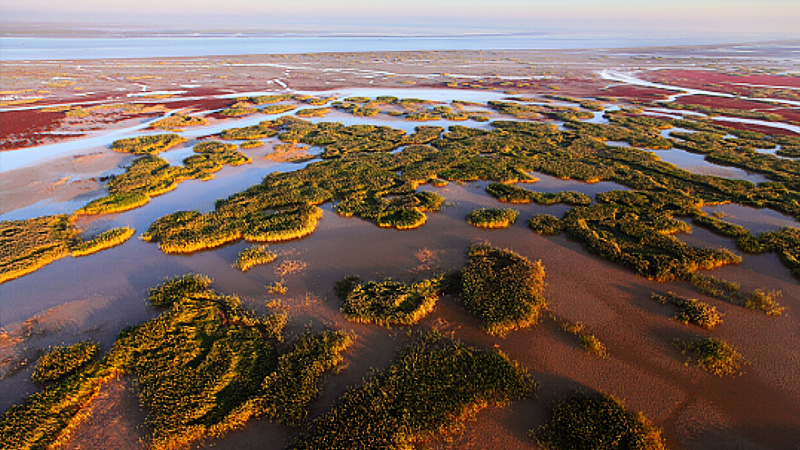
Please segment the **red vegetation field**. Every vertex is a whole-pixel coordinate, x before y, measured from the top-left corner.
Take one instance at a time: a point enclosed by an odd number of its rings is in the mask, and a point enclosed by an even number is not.
[[[778,107],[761,102],[752,101],[721,97],[698,95],[690,95],[677,98],[676,103],[682,104],[707,106],[715,108],[735,109],[751,111],[759,111],[769,113],[777,114],[783,117],[787,122],[800,123],[800,109],[784,107]]]
[[[741,75],[727,74],[704,70],[661,70],[644,73],[643,78],[653,81],[684,87],[730,93],[747,97],[762,98],[770,97],[796,100],[800,99],[800,91],[791,88],[800,88],[800,78],[780,75]]]
[[[660,70],[647,72],[643,77],[651,81],[658,81],[663,82],[680,80],[682,86],[698,88],[710,84],[737,84],[739,83],[763,86],[800,88],[800,77],[763,74],[753,74],[737,75],[727,74],[706,70]]]
[[[15,111],[10,111],[0,112],[0,150],[6,150],[36,145],[49,137],[39,133],[50,131],[58,128],[61,121],[64,117],[64,114],[59,112],[43,112],[36,110],[19,110]]]
[[[714,124],[736,129],[752,131],[758,132],[770,135],[782,135],[795,136],[799,134],[780,128],[758,125],[735,122],[712,120]]]

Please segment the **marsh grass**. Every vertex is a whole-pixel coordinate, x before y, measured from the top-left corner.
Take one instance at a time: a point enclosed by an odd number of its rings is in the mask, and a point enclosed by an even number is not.
[[[674,317],[675,320],[685,324],[692,324],[710,330],[722,323],[722,317],[715,307],[694,299],[689,299],[678,296],[670,292],[665,295],[652,294],[652,298],[660,303],[665,304],[669,303],[677,308],[678,310]]]
[[[592,334],[582,322],[572,322],[564,321],[559,325],[562,330],[576,337],[584,349],[590,353],[601,358],[604,358],[608,356],[608,351],[605,345],[593,334]]]
[[[52,347],[42,356],[40,357],[32,374],[31,378],[39,383],[52,382],[59,380],[74,373],[83,367],[96,356],[100,353],[100,348],[98,344],[91,342],[80,342],[75,344]]]
[[[542,447],[548,450],[665,450],[660,429],[655,427],[641,414],[636,414],[627,410],[622,402],[609,395],[598,393],[575,392],[554,406],[546,423],[541,427],[531,433]]]
[[[739,374],[745,363],[743,358],[740,353],[723,340],[714,338],[700,338],[690,341],[676,341],[675,345],[694,360],[697,366],[714,374],[721,377],[731,375]]]
[[[529,219],[527,223],[530,228],[537,233],[542,234],[555,235],[563,232],[563,228],[559,219],[551,215],[545,214],[535,215]]]
[[[150,124],[150,128],[160,128],[166,130],[174,130],[179,131],[183,128],[188,127],[206,125],[208,124],[207,120],[201,117],[191,116],[179,114],[174,114],[163,119],[158,120]]]
[[[247,149],[260,147],[264,145],[263,141],[257,140],[249,140],[239,144],[239,148],[243,149]]]
[[[756,310],[770,316],[780,316],[785,309],[776,299],[783,294],[779,291],[771,291],[767,292],[760,289],[756,289],[752,291],[743,291],[738,283],[718,279],[713,276],[701,273],[694,273],[687,277],[686,281],[703,293],[726,301],[732,304],[747,308]]]
[[[306,333],[287,343],[284,331],[287,317],[279,315],[257,316],[243,309],[237,298],[222,296],[209,289],[210,280],[206,277],[189,275],[167,281],[151,290],[151,304],[165,309],[157,317],[139,325],[124,329],[105,358],[86,363],[21,403],[10,408],[0,416],[0,447],[11,449],[49,448],[65,443],[70,433],[86,414],[87,408],[108,380],[126,374],[136,375],[141,402],[148,412],[148,427],[152,429],[151,450],[185,449],[201,439],[221,436],[234,429],[242,427],[251,417],[263,417],[296,426],[307,417],[309,406],[318,395],[321,376],[343,362],[341,354],[353,342],[347,334],[335,331]],[[66,356],[67,361],[83,360],[87,352],[81,349],[79,357]],[[55,372],[63,372],[65,364],[58,363]]]
[[[404,350],[386,370],[360,386],[343,394],[328,412],[315,419],[288,448],[292,450],[349,450],[372,449],[403,450],[424,439],[458,429],[468,417],[489,406],[501,405],[532,394],[536,384],[530,376],[502,353],[480,350],[430,334],[420,342]]]
[[[277,254],[268,250],[266,246],[262,245],[254,245],[242,250],[238,255],[233,267],[235,267],[244,272],[255,266],[260,265],[267,264],[273,261],[277,258]]]
[[[34,271],[54,261],[69,255],[71,244],[79,232],[74,226],[67,215],[54,215],[22,220],[0,221],[0,283],[8,281]]]
[[[131,153],[139,155],[153,155],[187,141],[187,139],[177,134],[159,134],[155,135],[148,135],[122,139],[114,141],[111,145],[112,151],[119,152]]]
[[[540,262],[535,263],[509,250],[503,250],[480,244],[475,244],[470,248],[467,264],[462,271],[462,289],[460,297],[467,310],[480,319],[483,327],[491,334],[500,335],[514,329],[526,327],[536,323],[545,305],[543,296],[545,271]]]
[[[348,319],[363,323],[373,323],[381,325],[413,325],[423,318],[432,311],[439,296],[441,278],[428,279],[418,283],[408,284],[390,280],[385,280],[378,282],[359,283],[358,277],[348,277],[336,283],[335,290],[342,302],[342,311]]]
[[[592,200],[587,195],[573,191],[566,191],[554,193],[546,193],[536,192],[500,183],[491,183],[486,188],[486,192],[503,202],[514,203],[528,203],[533,202],[544,205],[553,205],[561,203],[573,206],[586,206],[592,204]]]
[[[129,227],[121,227],[112,229],[102,233],[96,237],[90,240],[81,242],[72,247],[72,256],[77,257],[91,254],[122,244],[134,235],[134,229]]]
[[[294,113],[299,117],[325,117],[331,110],[331,108],[304,108],[306,109],[300,109]]]
[[[514,224],[519,215],[519,211],[507,208],[482,208],[471,211],[465,218],[468,224],[481,228],[507,228]]]

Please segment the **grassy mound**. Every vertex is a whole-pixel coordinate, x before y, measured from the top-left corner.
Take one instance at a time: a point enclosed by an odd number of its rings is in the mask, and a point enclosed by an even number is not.
[[[255,245],[242,250],[238,255],[233,267],[235,267],[244,272],[255,266],[269,263],[275,260],[277,256],[277,254],[268,250],[266,246],[262,245]]]
[[[658,429],[653,427],[642,415],[629,412],[620,401],[611,396],[599,393],[591,394],[578,392],[569,396],[554,407],[548,420],[544,425],[533,433],[541,446],[548,450],[661,450],[665,448]]]
[[[160,128],[166,130],[179,130],[186,127],[194,126],[207,125],[208,121],[201,117],[183,115],[179,114],[174,114],[163,119],[158,120],[150,124],[150,128]]]
[[[117,140],[112,143],[111,147],[113,151],[131,153],[139,155],[153,155],[187,141],[187,139],[177,134],[160,134],[156,135],[148,135]]]
[[[560,234],[563,230],[560,220],[552,215],[544,214],[533,216],[527,223],[532,230],[540,234]]]
[[[39,382],[47,382],[56,381],[74,373],[89,362],[99,353],[100,349],[99,345],[91,342],[81,342],[72,345],[55,347],[50,349],[46,354],[39,358],[35,369],[31,376],[32,379]]]
[[[429,337],[423,342],[404,351],[386,371],[364,385],[342,395],[330,411],[313,421],[303,434],[290,445],[291,450],[312,450],[407,449],[414,443],[431,436],[457,428],[469,416],[489,405],[500,404],[531,394],[535,386],[532,378],[502,354],[480,350],[450,341]]]
[[[54,215],[22,220],[0,221],[0,283],[19,277],[36,270],[54,261],[69,255],[71,243],[78,233],[67,215]]]
[[[109,230],[88,241],[82,242],[72,247],[72,256],[83,256],[95,253],[121,244],[128,240],[134,233],[134,229],[127,227],[122,227]]]
[[[519,215],[519,211],[506,208],[482,208],[471,211],[466,218],[468,224],[482,228],[506,228],[514,224]]]
[[[440,279],[431,279],[410,285],[390,280],[379,282],[358,283],[357,277],[348,277],[337,282],[336,291],[342,301],[342,312],[351,320],[364,323],[374,323],[382,325],[411,325],[416,323],[432,310],[437,300],[440,287]]]
[[[516,203],[527,203],[534,202],[538,204],[548,205],[552,205],[560,203],[576,206],[586,206],[592,203],[592,199],[582,193],[571,191],[566,191],[555,193],[546,193],[536,192],[500,183],[492,183],[486,187],[486,192],[503,202]]]
[[[525,258],[511,251],[494,248],[489,246],[476,244],[471,247],[468,257],[468,262],[462,272],[462,290],[460,298],[468,310],[482,320],[482,325],[490,334],[501,334],[512,329],[526,327],[536,322],[545,305],[543,297],[545,271],[540,262],[532,263]]]

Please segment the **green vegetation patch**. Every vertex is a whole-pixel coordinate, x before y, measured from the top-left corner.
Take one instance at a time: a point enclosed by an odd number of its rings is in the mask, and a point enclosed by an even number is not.
[[[264,145],[263,141],[257,140],[248,140],[239,144],[239,148],[243,149],[247,149],[260,147]]]
[[[38,361],[31,378],[40,383],[56,381],[74,373],[78,370],[83,367],[97,355],[100,351],[100,347],[96,343],[90,342],[81,342],[75,344],[55,347],[48,350]]]
[[[777,316],[781,315],[784,309],[776,299],[781,296],[781,291],[774,291],[766,292],[760,289],[756,289],[752,291],[743,291],[738,283],[718,279],[710,275],[699,273],[691,273],[686,280],[686,281],[703,293],[726,301],[732,304],[759,311],[767,315],[773,316]]]
[[[208,124],[207,120],[201,117],[191,116],[179,114],[174,114],[163,119],[158,120],[150,124],[150,128],[160,128],[166,130],[179,130],[186,127],[195,126],[206,125]]]
[[[244,272],[255,266],[260,265],[267,264],[273,261],[277,258],[277,254],[268,250],[266,246],[262,245],[254,245],[242,250],[238,255],[233,267],[235,267]]]
[[[551,215],[545,214],[535,215],[527,222],[529,227],[530,228],[537,233],[542,234],[560,234],[563,230],[561,222],[559,219]]]
[[[467,223],[474,226],[482,228],[506,228],[514,224],[519,215],[519,211],[507,208],[482,208],[471,211],[466,217]]]
[[[650,424],[643,415],[630,412],[625,408],[624,404],[612,396],[599,393],[588,393],[576,392],[554,406],[547,423],[532,433],[541,446],[548,450],[665,450],[661,435],[661,431]]]
[[[304,433],[288,447],[293,450],[310,450],[409,449],[412,444],[440,433],[457,429],[467,417],[490,405],[499,405],[530,395],[535,388],[535,383],[529,375],[501,353],[475,349],[456,342],[431,336],[403,351],[389,368],[362,386],[343,394],[326,414],[314,420]]]
[[[218,295],[208,288],[208,278],[188,276],[165,282],[152,291],[152,303],[169,307],[154,319],[123,331],[105,358],[88,364],[83,369],[35,394],[23,403],[9,408],[0,418],[0,441],[6,449],[46,448],[59,442],[80,421],[85,409],[107,380],[128,373],[136,375],[142,402],[149,412],[147,420],[153,431],[150,449],[184,449],[200,439],[220,436],[255,417],[268,417],[281,422],[296,425],[306,418],[309,405],[317,396],[322,375],[342,362],[341,354],[351,343],[350,336],[340,332],[307,333],[290,342],[285,341],[283,329],[287,319],[279,315],[258,317],[242,308],[237,298]]]
[[[501,334],[512,329],[526,327],[536,322],[541,312],[546,306],[542,295],[545,285],[545,271],[540,262],[534,263],[512,251],[494,248],[487,245],[477,244],[471,247],[468,256],[468,262],[462,271],[462,290],[460,298],[470,312],[481,319],[483,327],[491,334]]]
[[[689,225],[673,217],[677,214],[688,215],[698,207],[696,200],[681,193],[659,193],[620,191],[610,191],[596,195],[600,205],[574,208],[566,213],[560,224],[569,237],[582,243],[587,250],[604,258],[631,268],[641,275],[658,281],[687,280],[699,269],[710,269],[727,264],[736,264],[742,261],[740,257],[723,248],[719,250],[695,247],[683,243],[670,234],[690,231]]]
[[[716,308],[703,302],[693,299],[689,299],[678,296],[672,293],[668,293],[664,296],[655,294],[651,297],[660,303],[665,304],[669,303],[676,307],[678,310],[674,317],[674,319],[685,324],[691,324],[699,326],[706,329],[711,329],[722,323],[721,315]]]
[[[0,221],[0,283],[19,277],[36,270],[54,261],[69,255],[72,242],[79,233],[67,215],[53,215],[21,220]]]
[[[552,205],[560,203],[575,206],[586,206],[592,204],[592,200],[586,195],[578,192],[570,191],[566,191],[554,193],[546,193],[536,192],[500,183],[493,183],[487,186],[486,191],[494,197],[503,202],[514,203],[528,203],[533,202],[544,205]]]
[[[796,278],[800,279],[800,228],[794,227],[785,227],[773,232],[766,232],[761,234],[757,237],[750,235],[743,235],[738,238],[737,245],[740,249],[750,253],[758,253],[773,252],[777,253],[783,264],[789,268],[792,273]]]
[[[260,108],[259,112],[270,115],[279,114],[294,110],[297,106],[286,104],[273,104],[275,105],[270,105]]]
[[[331,110],[331,108],[307,108],[298,110],[295,114],[299,117],[325,117]]]
[[[95,253],[121,244],[128,240],[134,233],[134,229],[129,227],[119,227],[107,231],[90,240],[81,242],[72,247],[72,256],[83,256]]]
[[[683,353],[688,353],[698,366],[718,376],[734,375],[740,372],[744,364],[744,360],[740,353],[723,340],[714,338],[701,338],[684,342],[677,342],[677,346],[682,349]]]
[[[148,135],[122,139],[114,141],[111,145],[112,150],[116,152],[122,152],[131,153],[139,155],[153,155],[187,141],[187,139],[177,134],[159,134],[155,135]]]
[[[274,136],[278,134],[278,130],[273,127],[273,123],[270,121],[264,121],[256,125],[239,128],[232,128],[224,130],[219,134],[219,138],[226,140],[247,140],[260,139]]]
[[[257,211],[242,218],[234,218],[216,214],[200,214],[194,211],[180,211],[161,218],[152,224],[142,236],[145,240],[159,243],[159,248],[166,253],[187,253],[217,246],[244,238],[253,242],[277,242],[300,238],[312,233],[322,215],[322,210],[315,206],[306,204],[272,212]]]
[[[151,197],[163,194],[176,188],[180,182],[190,178],[205,180],[212,178],[214,173],[222,169],[223,165],[239,165],[252,162],[251,158],[238,150],[236,145],[212,141],[195,145],[193,150],[196,154],[183,159],[183,166],[172,166],[165,159],[155,156],[145,156],[135,160],[126,172],[111,179],[107,185],[109,195],[92,201],[75,213],[78,214],[102,214],[126,211],[146,204]]]
[[[439,295],[441,278],[428,279],[418,283],[410,284],[389,280],[377,282],[360,283],[358,277],[348,277],[338,282],[335,289],[342,302],[342,312],[351,320],[364,323],[374,323],[382,325],[412,325],[416,323],[433,310]]]

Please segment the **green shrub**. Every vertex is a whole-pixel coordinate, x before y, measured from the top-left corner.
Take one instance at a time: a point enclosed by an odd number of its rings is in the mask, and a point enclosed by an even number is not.
[[[652,426],[644,416],[629,412],[621,402],[612,396],[599,393],[592,394],[575,392],[554,406],[546,423],[533,433],[540,445],[548,450],[665,450],[660,430]]]

